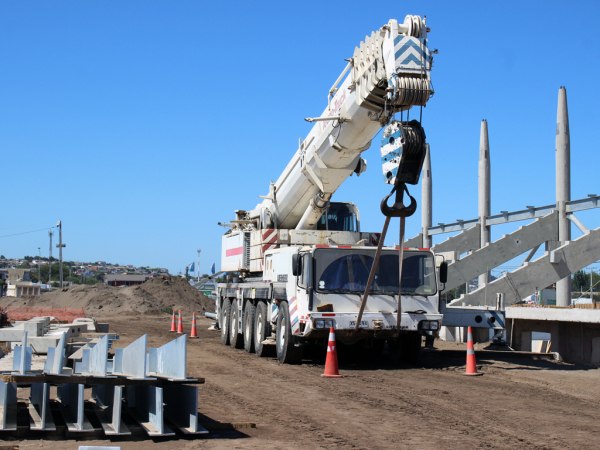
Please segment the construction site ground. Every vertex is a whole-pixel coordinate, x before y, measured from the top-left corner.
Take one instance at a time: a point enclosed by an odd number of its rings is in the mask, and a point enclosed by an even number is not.
[[[221,345],[220,332],[208,330],[211,320],[198,317],[199,340],[188,340],[188,376],[205,377],[206,383],[199,388],[200,423],[212,425],[210,434],[191,438],[179,435],[174,439],[153,439],[141,435],[125,440],[118,439],[86,440],[74,437],[59,443],[50,435],[43,439],[33,431],[24,439],[11,440],[10,444],[19,444],[21,448],[50,448],[77,449],[79,445],[119,446],[123,449],[238,449],[327,448],[380,449],[401,448],[428,449],[463,449],[488,448],[513,449],[600,449],[600,369],[532,359],[490,360],[483,351],[477,352],[479,370],[485,374],[479,377],[463,377],[465,358],[444,350],[466,350],[466,345],[436,341],[436,350],[424,350],[421,365],[411,366],[383,359],[351,358],[341,353],[339,363],[343,379],[323,379],[325,351],[312,351],[299,366],[280,365],[275,358],[263,358]],[[125,346],[143,334],[148,334],[150,347],[158,347],[175,338],[175,333],[169,333],[171,316],[161,313],[124,312],[96,318],[110,323],[111,331],[122,335],[116,346]],[[236,424],[237,430],[219,429],[218,423]],[[189,313],[184,327],[190,331]]]

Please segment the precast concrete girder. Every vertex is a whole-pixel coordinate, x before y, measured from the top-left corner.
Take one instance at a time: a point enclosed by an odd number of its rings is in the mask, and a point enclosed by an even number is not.
[[[472,250],[479,249],[480,245],[480,240],[481,228],[480,224],[475,224],[475,225],[448,239],[440,243],[433,246],[432,248],[435,253],[452,252],[456,252],[457,256],[458,256]]]
[[[543,218],[538,219],[526,226],[521,227],[517,230],[456,261],[448,266],[448,279],[445,290],[453,289],[502,264],[537,246],[546,241],[558,239],[558,213],[554,212]]]
[[[480,288],[452,302],[447,306],[464,304],[474,306],[485,305],[495,300],[497,293],[506,293],[506,306],[521,300],[525,297],[556,282],[589,265],[600,259],[600,227],[573,241],[568,242],[555,250],[546,253],[541,257],[522,266],[518,269],[488,284],[486,288]],[[486,302],[486,298],[491,300]]]

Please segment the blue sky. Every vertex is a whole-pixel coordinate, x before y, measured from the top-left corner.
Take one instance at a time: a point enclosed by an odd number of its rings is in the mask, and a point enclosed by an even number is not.
[[[59,219],[64,223],[65,259],[167,267],[173,274],[186,269],[201,247],[201,272],[207,272],[214,261],[220,266],[221,222],[231,220],[235,209],[252,209],[268,191],[269,180],[276,180],[311,127],[302,118],[319,115],[325,106],[327,92],[362,39],[392,18],[403,21],[405,14],[426,14],[431,48],[437,48],[432,75],[435,93],[423,112],[423,122],[432,151],[434,223],[474,218],[477,213],[477,170],[480,121],[488,119],[492,167],[492,213],[555,203],[555,128],[558,87],[567,86],[571,133],[572,199],[599,193],[596,170],[600,101],[597,20],[600,10],[597,2],[412,2],[408,3],[378,2],[216,2],[166,1],[24,2],[4,0],[0,5],[0,114],[1,177],[4,194],[0,226],[1,236],[53,226]],[[352,201],[360,207],[362,231],[380,231],[383,221],[378,205],[389,189],[381,181],[378,138],[364,155],[369,164],[366,174],[350,178],[333,197],[338,201]],[[10,258],[49,252],[47,231],[0,238],[0,252]],[[578,215],[589,228],[600,227],[600,212],[592,211]],[[420,211],[407,221],[407,236],[414,236],[420,227]],[[514,230],[520,223],[493,228],[493,239]],[[390,243],[397,237],[397,224],[392,223]],[[420,185],[411,190],[420,200]]]

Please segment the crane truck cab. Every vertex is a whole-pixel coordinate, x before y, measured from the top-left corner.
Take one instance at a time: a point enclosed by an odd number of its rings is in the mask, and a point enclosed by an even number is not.
[[[421,337],[430,331],[439,331],[443,316],[439,311],[439,277],[433,252],[428,249],[405,249],[402,276],[401,314],[400,329],[396,328],[398,310],[399,274],[399,250],[395,248],[383,248],[379,264],[359,327],[355,333],[356,321],[377,248],[363,245],[312,245],[300,247],[286,247],[265,251],[263,279],[247,279],[241,283],[219,284],[218,298],[219,320],[223,343],[265,356],[269,353],[269,346],[274,347],[280,363],[296,363],[301,361],[304,346],[308,344],[325,344],[331,327],[335,330],[336,340],[348,345],[369,345],[382,349],[386,340],[390,348],[402,348],[402,357],[409,362],[416,362],[421,344]]]

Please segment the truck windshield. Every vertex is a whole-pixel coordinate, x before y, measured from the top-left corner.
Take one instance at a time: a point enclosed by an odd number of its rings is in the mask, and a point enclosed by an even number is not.
[[[360,294],[364,293],[375,254],[375,249],[363,250],[353,249],[324,248],[315,250],[315,288],[317,292],[326,293],[351,293]],[[402,294],[433,296],[437,291],[434,260],[433,256],[430,252],[405,250],[404,257],[402,279]],[[377,271],[371,289],[372,294],[385,294],[392,295],[398,293],[399,265],[398,251],[391,250],[383,251],[381,255]]]

